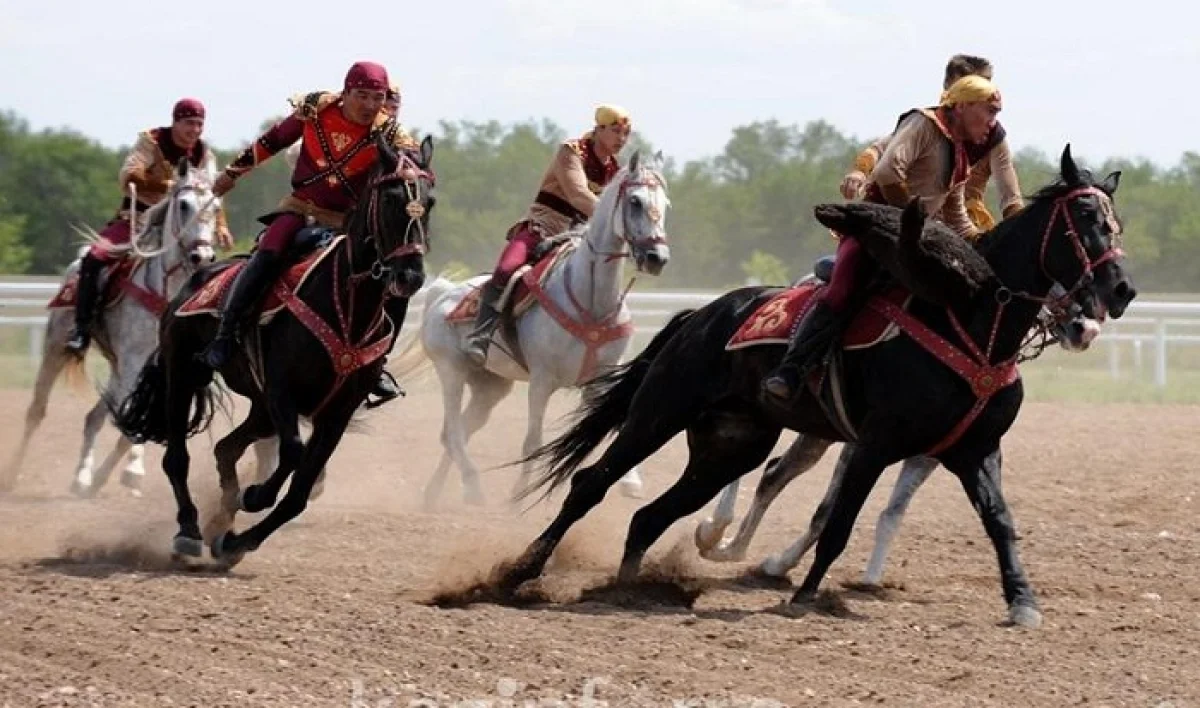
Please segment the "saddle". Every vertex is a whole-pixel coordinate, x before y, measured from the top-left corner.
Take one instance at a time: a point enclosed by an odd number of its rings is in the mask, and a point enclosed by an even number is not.
[[[119,304],[126,294],[133,291],[127,285],[136,271],[145,262],[127,258],[123,258],[113,263],[105,266],[100,274],[98,283],[99,293],[97,310],[101,313]],[[47,304],[47,309],[74,309],[77,303],[79,274],[75,272],[63,282],[58,290]]]

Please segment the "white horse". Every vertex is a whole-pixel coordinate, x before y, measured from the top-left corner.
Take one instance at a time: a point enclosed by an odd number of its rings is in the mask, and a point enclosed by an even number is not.
[[[488,276],[478,276],[459,285],[440,277],[426,287],[424,311],[419,331],[403,352],[396,367],[404,376],[430,360],[441,382],[444,402],[443,454],[424,492],[427,507],[437,505],[452,460],[461,470],[465,502],[478,505],[484,501],[478,471],[465,450],[470,437],[484,425],[495,406],[511,392],[515,380],[528,381],[528,419],[522,455],[526,456],[542,445],[544,416],[551,396],[557,389],[580,386],[597,373],[620,363],[633,335],[632,318],[624,299],[629,287],[622,280],[624,260],[632,258],[638,270],[657,276],[670,258],[664,221],[670,205],[659,152],[647,166],[635,152],[628,166],[617,173],[601,194],[592,218],[584,227],[568,233],[570,253],[552,265],[537,296],[537,301],[513,323],[504,317],[496,329],[485,367],[473,366],[464,353],[466,336],[473,323],[469,320],[453,323],[447,318],[467,295],[481,286]],[[640,496],[642,481],[636,467],[622,479],[622,491],[631,496]],[[464,387],[471,388],[471,400],[463,410]],[[512,348],[504,332],[514,332],[518,345]],[[529,467],[525,465],[518,488],[528,479]],[[510,282],[521,281],[523,269]]]
[[[147,356],[158,346],[159,312],[195,269],[214,260],[213,241],[216,211],[221,201],[211,193],[212,175],[206,170],[191,167],[185,157],[176,164],[176,180],[164,199],[146,211],[128,246],[113,247],[128,253],[123,257],[132,261],[132,274],[123,286],[125,292],[115,304],[107,305],[103,294],[96,305],[98,314],[93,324],[93,342],[110,366],[111,374],[106,385],[106,395],[122,401],[133,386]],[[27,410],[24,435],[11,461],[0,476],[0,491],[9,490],[16,482],[31,439],[44,418],[51,391],[63,370],[78,373],[84,366],[83,358],[70,354],[64,347],[74,324],[74,306],[51,307],[32,400]],[[98,469],[92,470],[96,437],[109,414],[101,398],[85,416],[83,444],[71,490],[79,496],[89,497],[103,487],[116,465],[129,453],[129,461],[122,471],[121,483],[135,496],[139,496],[144,473],[144,446],[121,436]],[[66,280],[76,274],[86,245],[67,270]],[[101,237],[85,226],[78,231],[91,242]],[[102,294],[107,288],[109,277],[106,273],[97,285]]]
[[[739,483],[737,479],[724,489],[713,514],[698,525],[694,534],[694,541],[702,557],[716,562],[737,562],[744,559],[750,543],[769,506],[790,482],[815,466],[834,441],[799,434],[782,457],[768,463],[755,493],[751,508],[743,519],[733,539],[723,539],[724,532],[733,521]],[[877,520],[874,548],[864,575],[863,584],[871,586],[880,586],[887,557],[904,515],[914,495],[938,467],[937,459],[919,456],[905,460],[889,501]],[[845,444],[824,496],[816,510],[805,533],[783,551],[769,556],[756,566],[756,572],[769,577],[782,578],[798,565],[802,557],[818,540],[840,488],[846,465],[853,452],[853,445]],[[1085,351],[1101,331],[1100,323],[1084,316],[1078,306],[1072,305],[1065,314],[1053,319],[1050,325],[1063,349],[1073,353]],[[1060,297],[1066,292],[1058,285],[1050,295]]]

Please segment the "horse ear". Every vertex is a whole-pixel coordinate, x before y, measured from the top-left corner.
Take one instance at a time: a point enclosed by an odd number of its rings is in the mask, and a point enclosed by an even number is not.
[[[664,164],[664,160],[663,151],[659,150],[655,152],[653,157],[658,166],[660,167]]]
[[[187,177],[189,169],[188,157],[184,156],[177,161],[175,169],[177,175],[181,181]]]
[[[1107,175],[1103,181],[1097,186],[1110,197],[1112,197],[1119,185],[1120,178],[1122,173],[1119,169]]]
[[[921,199],[917,197],[912,197],[902,213],[901,218],[900,241],[918,241],[923,230],[926,217]]]
[[[632,156],[627,170],[631,173],[635,172],[638,168],[640,157],[640,150],[636,150]]]
[[[1071,154],[1071,148],[1069,142],[1065,147],[1060,160],[1060,172],[1063,179],[1068,185],[1078,185],[1081,180],[1079,169]]]
[[[376,146],[382,170],[382,174],[392,174],[396,170],[399,163],[399,157],[396,151],[385,134],[381,133],[376,139]]]
[[[434,149],[433,140],[431,135],[427,135],[422,141],[420,145],[420,158],[422,167],[428,169],[431,165]]]

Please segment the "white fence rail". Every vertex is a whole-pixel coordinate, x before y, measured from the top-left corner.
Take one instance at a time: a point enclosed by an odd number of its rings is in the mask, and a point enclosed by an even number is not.
[[[1168,350],[1174,347],[1191,347],[1200,344],[1200,302],[1135,301],[1121,320],[1108,322],[1099,340],[1107,347],[1108,367],[1114,380],[1121,376],[1125,350],[1131,353],[1134,370],[1141,371],[1148,348],[1153,358],[1153,375],[1156,386],[1166,387],[1168,379]],[[56,280],[0,281],[0,326],[26,327],[29,332],[29,355],[35,366],[40,357],[46,318],[44,307],[57,291],[60,283]],[[683,308],[704,306],[719,294],[714,292],[634,292],[628,295],[638,334],[653,335],[671,314]],[[414,299],[406,330],[416,327],[422,307],[422,296]]]

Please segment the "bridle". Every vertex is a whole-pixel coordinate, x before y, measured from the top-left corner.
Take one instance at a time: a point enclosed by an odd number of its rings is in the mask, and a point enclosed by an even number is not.
[[[377,280],[387,277],[393,271],[387,263],[393,259],[413,254],[422,255],[427,254],[429,241],[423,220],[425,208],[420,199],[419,179],[424,177],[433,185],[434,176],[416,164],[412,158],[402,153],[396,167],[392,172],[381,175],[368,184],[370,195],[367,207],[367,231],[366,240],[373,245],[376,256],[368,272],[370,277]],[[408,200],[405,208],[409,219],[403,236],[398,246],[387,252],[382,235],[383,228],[379,205],[379,192],[383,186],[398,181],[403,182]]]
[[[1039,252],[1039,266],[1043,274],[1052,282],[1057,282],[1056,278],[1050,274],[1046,266],[1047,253],[1056,225],[1061,217],[1065,224],[1065,232],[1081,265],[1081,275],[1071,287],[1065,287],[1064,295],[1039,297],[1023,292],[1010,291],[1003,289],[996,294],[999,300],[1003,293],[1040,303],[1053,310],[1061,310],[1084,288],[1092,282],[1095,270],[1105,263],[1123,257],[1124,253],[1121,247],[1121,230],[1114,211],[1110,197],[1102,190],[1094,186],[1075,188],[1055,200],[1043,236]],[[1096,196],[1103,216],[1113,235],[1108,247],[1094,259],[1089,257],[1081,239],[1070,208],[1070,202],[1083,196]]]
[[[611,252],[598,250],[588,242],[588,247],[594,255],[605,256],[605,262],[633,257],[633,252],[637,245],[632,239],[628,222],[627,194],[634,189],[641,187],[652,189],[665,189],[665,181],[657,172],[647,167],[640,167],[636,174],[627,174],[618,186],[616,202],[613,208],[612,220],[614,233],[628,248],[623,247],[619,250]],[[663,216],[655,205],[646,205],[647,212],[646,216],[655,227],[655,232],[645,240],[645,246],[666,243],[667,239],[662,232],[661,224]]]

